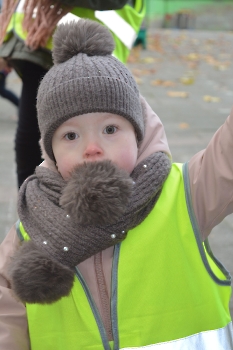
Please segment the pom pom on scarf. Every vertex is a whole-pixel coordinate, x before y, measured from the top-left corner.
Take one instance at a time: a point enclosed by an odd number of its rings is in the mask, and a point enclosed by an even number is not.
[[[71,177],[63,190],[60,200],[60,204],[76,223],[83,225],[107,225],[115,223],[125,212],[130,199],[133,185],[133,182],[129,175],[126,171],[120,169],[108,160],[104,161],[85,163],[76,167],[72,173]]]
[[[17,297],[23,302],[28,303],[50,304],[58,300],[64,296],[68,296],[73,285],[74,279],[74,272],[68,267],[51,259],[37,247],[33,241],[29,241],[27,242],[23,242],[22,246],[17,250],[9,266],[9,275],[12,288]]]

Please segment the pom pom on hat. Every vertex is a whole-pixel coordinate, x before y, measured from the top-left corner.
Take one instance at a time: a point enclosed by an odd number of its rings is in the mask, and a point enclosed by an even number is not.
[[[113,38],[111,34],[107,28],[97,23],[90,20],[86,20],[80,19],[78,22],[74,21],[70,22],[68,26],[64,24],[59,25],[53,37],[53,44],[54,46],[52,56],[53,54],[53,58],[54,64],[62,63],[68,60],[79,53],[83,53],[89,56],[103,56],[112,54],[115,46]]]

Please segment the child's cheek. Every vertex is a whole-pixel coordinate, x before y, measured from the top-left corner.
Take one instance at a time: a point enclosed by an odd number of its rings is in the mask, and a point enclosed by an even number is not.
[[[120,157],[118,165],[123,169],[127,171],[130,174],[132,172],[135,167],[137,159],[137,151],[136,149],[132,149],[128,150],[127,149],[121,153],[121,157]]]
[[[73,163],[70,159],[67,159],[67,157],[62,157],[57,163],[57,167],[59,172],[63,178],[64,180],[68,180],[70,176],[70,174],[75,165],[78,165]]]

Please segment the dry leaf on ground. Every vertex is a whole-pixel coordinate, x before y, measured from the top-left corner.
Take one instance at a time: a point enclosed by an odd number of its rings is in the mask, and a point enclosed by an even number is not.
[[[229,68],[229,64],[227,63],[218,63],[217,65],[216,63],[216,67],[215,65],[216,69],[217,69],[221,71],[224,71],[228,69]]]
[[[153,80],[149,83],[153,86],[159,86],[163,84],[163,80],[157,79],[155,80]]]
[[[176,83],[172,81],[166,80],[168,81],[164,80],[166,81],[159,79],[155,80],[153,80],[149,83],[153,86],[158,86],[171,87],[176,85]]]
[[[188,60],[195,61],[199,59],[200,59],[200,55],[196,53],[191,53],[186,56],[186,57]]]
[[[144,82],[143,81],[141,78],[134,76],[134,79],[138,85],[140,85]]]
[[[160,34],[158,34],[148,37],[148,47],[151,51],[152,50],[162,53],[164,52],[161,42],[162,39],[161,38]]]
[[[190,85],[194,83],[195,81],[195,77],[192,75],[185,75],[180,78],[180,82],[184,84],[185,85]]]
[[[208,95],[204,95],[203,98],[204,101],[207,102],[220,102],[220,98],[218,97],[216,97]]]
[[[217,69],[221,71],[227,70],[229,67],[231,63],[231,61],[220,61],[216,59],[212,56],[208,55],[206,55],[205,54],[204,59],[207,64],[214,66]]]
[[[147,57],[143,58],[139,61],[142,63],[154,63],[155,62],[155,58],[151,57]]]
[[[180,123],[179,126],[180,129],[188,129],[189,128],[189,124],[187,123]]]
[[[169,97],[176,97],[183,98],[187,98],[189,94],[187,93],[189,92],[181,91],[168,91],[167,94]]]
[[[135,46],[137,47],[132,48],[128,57],[127,62],[128,63],[135,63],[139,62],[140,56],[142,49],[140,46]]]
[[[131,70],[133,75],[138,77],[142,76],[151,75],[155,73],[156,73],[156,69],[152,68],[153,69],[144,69],[134,68]]]
[[[167,80],[169,81],[164,81],[163,84],[164,87],[171,87],[176,85],[176,83],[172,81]]]

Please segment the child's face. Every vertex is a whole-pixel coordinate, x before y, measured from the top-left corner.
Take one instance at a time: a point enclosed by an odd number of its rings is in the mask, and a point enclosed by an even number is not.
[[[121,168],[131,173],[136,164],[138,151],[136,137],[134,129],[131,123],[125,118],[115,114],[107,113],[89,113],[71,118],[58,127],[53,136],[52,143],[52,147],[58,170],[64,179],[67,180],[74,167],[85,162],[89,162],[106,160],[110,160]]]

